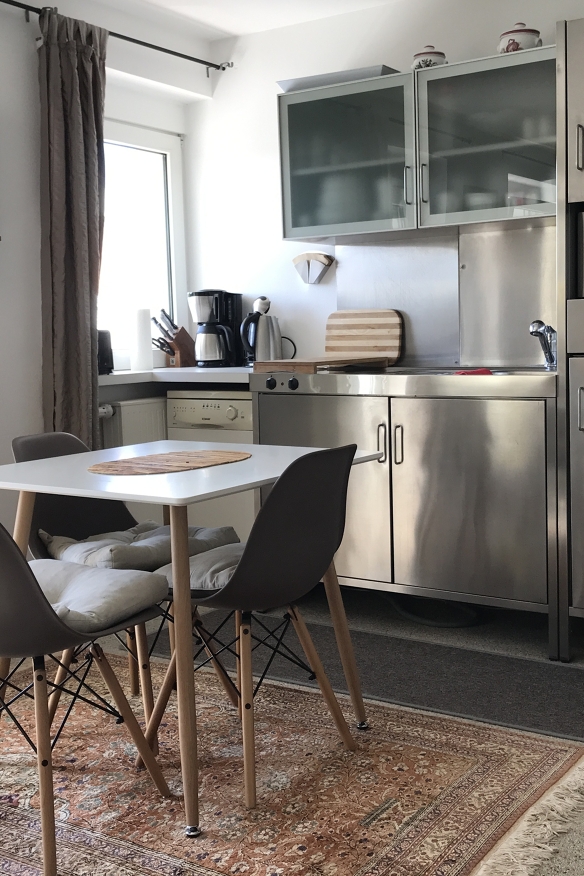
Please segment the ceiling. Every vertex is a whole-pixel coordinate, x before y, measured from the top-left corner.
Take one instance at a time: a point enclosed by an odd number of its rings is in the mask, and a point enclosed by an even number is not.
[[[155,7],[182,16],[211,28],[215,39],[223,36],[249,34],[320,19],[340,14],[358,11],[388,4],[393,0],[138,0],[145,12],[147,7]]]

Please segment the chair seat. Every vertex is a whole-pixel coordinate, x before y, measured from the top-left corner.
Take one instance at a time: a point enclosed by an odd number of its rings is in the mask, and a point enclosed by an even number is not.
[[[55,559],[103,569],[126,569],[148,571],[152,572],[171,561],[170,526],[162,526],[152,520],[139,524],[127,530],[98,534],[79,541],[63,536],[53,536],[40,530],[39,534],[49,553]],[[205,528],[192,526],[189,530],[189,556],[194,556],[221,546],[240,542],[237,534],[232,527]]]
[[[92,568],[84,565],[49,559],[32,560],[29,564],[45,596],[56,613],[66,625],[78,632],[91,634],[114,626],[165,599],[168,592],[167,579],[162,575],[144,571]]]
[[[245,543],[234,543],[224,545],[191,557],[189,561],[190,569],[190,582],[191,592],[196,591],[196,595],[209,595],[210,591],[217,591],[222,589],[229,581],[238,565],[245,548]],[[172,564],[169,563],[156,570],[156,574],[165,576],[169,586],[172,590]]]

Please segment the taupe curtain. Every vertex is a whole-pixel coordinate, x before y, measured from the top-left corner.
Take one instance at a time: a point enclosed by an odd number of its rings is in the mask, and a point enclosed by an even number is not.
[[[107,31],[44,9],[39,20],[43,41],[39,53],[41,105],[41,175],[43,386],[43,406],[46,431],[66,431],[75,434],[91,447],[98,447],[97,354],[97,299],[103,227],[104,182],[103,117]]]

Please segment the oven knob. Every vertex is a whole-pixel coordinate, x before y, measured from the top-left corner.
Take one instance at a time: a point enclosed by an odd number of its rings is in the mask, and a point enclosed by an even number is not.
[[[273,377],[271,377],[266,380],[266,387],[271,390],[275,389],[277,385],[277,380]]]
[[[298,379],[293,377],[288,380],[288,388],[291,390],[295,390],[298,388],[299,384]]]
[[[225,414],[228,420],[232,421],[236,419],[238,415],[238,411],[233,405],[229,405],[225,412]]]

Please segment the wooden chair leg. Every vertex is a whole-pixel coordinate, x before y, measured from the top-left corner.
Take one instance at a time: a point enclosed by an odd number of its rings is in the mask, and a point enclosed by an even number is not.
[[[250,613],[243,613],[241,620],[240,631],[241,697],[243,748],[244,772],[244,795],[246,808],[255,808],[256,802],[255,751],[252,658],[251,635],[251,617]]]
[[[318,683],[320,689],[346,748],[350,750],[356,750],[357,746],[351,734],[319,657],[305,623],[296,606],[292,605],[288,610],[298,638]]]
[[[74,647],[63,651],[60,660],[60,664],[57,668],[54,680],[55,685],[62,684],[66,679],[70,665],[74,656],[75,651]],[[50,694],[48,699],[49,707],[49,720],[52,725],[61,697],[61,691],[57,689],[53,689]]]
[[[105,682],[141,756],[156,786],[162,795],[166,797],[171,796],[169,788],[153,753],[145,737],[114,673],[100,646],[94,642],[91,647],[91,652]]]
[[[154,706],[154,708],[144,735],[150,747],[157,735],[158,730],[172,692],[175,688],[176,684],[176,656],[173,654],[169,663],[165,677]],[[137,768],[142,768],[144,763],[140,755],[138,755],[135,762]]]
[[[336,639],[337,645],[349,692],[357,719],[357,729],[364,730],[369,728],[362,695],[360,680],[356,664],[353,646],[348,625],[342,596],[334,563],[333,561],[324,575],[323,580]]]
[[[242,615],[242,611],[235,611],[235,624],[236,646],[236,682],[237,688],[240,693],[238,704],[238,713],[240,720],[242,716],[241,695],[241,659],[240,638],[240,634]]]
[[[146,726],[148,724],[154,707],[154,699],[150,663],[150,658],[145,624],[141,624],[135,627],[136,642],[142,699]],[[155,735],[151,743],[151,747],[155,755],[158,754],[158,741]]]
[[[132,627],[126,631],[126,643],[128,651],[128,666],[130,686],[130,696],[138,696],[140,692],[138,660],[135,631]]]
[[[193,614],[193,628],[202,641],[206,652],[211,659],[212,664],[220,681],[223,686],[228,697],[235,709],[239,707],[239,698],[234,684],[220,660],[216,658],[216,649],[215,644],[205,628],[196,608]]]
[[[35,657],[33,661],[33,678],[37,752],[43,855],[43,876],[57,876],[56,846],[51,741],[46,673],[44,657]]]

